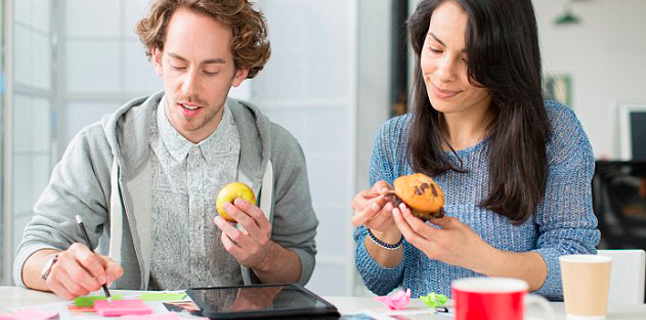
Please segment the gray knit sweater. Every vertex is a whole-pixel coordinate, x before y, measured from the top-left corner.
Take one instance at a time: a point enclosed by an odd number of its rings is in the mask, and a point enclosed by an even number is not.
[[[600,237],[591,201],[591,181],[594,170],[594,158],[589,140],[572,110],[552,101],[545,101],[546,109],[551,126],[551,137],[547,145],[549,175],[543,200],[536,208],[532,217],[526,223],[513,227],[507,218],[477,205],[488,195],[489,177],[488,166],[489,140],[485,140],[472,147],[457,152],[469,173],[450,172],[433,177],[443,190],[446,198],[445,208],[447,215],[456,217],[471,228],[486,242],[498,249],[516,252],[537,251],[547,263],[548,273],[546,281],[537,292],[552,300],[562,300],[562,290],[558,257],[565,254],[582,253],[594,253]],[[450,282],[455,279],[482,275],[467,269],[428,258],[424,253],[404,241],[404,260],[395,268],[385,268],[376,263],[365,249],[364,242],[367,231],[363,226],[354,232],[356,266],[367,287],[376,294],[385,295],[396,287],[411,288],[414,297],[432,292],[450,295]],[[413,173],[411,168],[406,162],[406,149],[411,116],[405,115],[390,120],[383,125],[377,134],[370,166],[370,185],[382,179],[391,184],[396,177]],[[459,161],[455,155],[448,154],[457,165]]]

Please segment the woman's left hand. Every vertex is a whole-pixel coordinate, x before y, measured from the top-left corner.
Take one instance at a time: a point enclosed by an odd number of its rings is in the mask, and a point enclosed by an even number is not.
[[[469,227],[453,217],[446,217],[428,220],[432,223],[442,228],[437,228],[426,223],[413,215],[408,207],[403,203],[397,208],[393,209],[393,216],[397,226],[407,241],[408,242],[426,254],[429,258],[437,260],[453,265],[460,266],[478,272],[481,264],[487,263],[489,254],[495,249],[485,242]]]

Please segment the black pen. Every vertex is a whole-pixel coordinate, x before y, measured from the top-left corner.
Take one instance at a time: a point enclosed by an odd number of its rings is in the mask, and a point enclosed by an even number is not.
[[[76,215],[76,219],[84,238],[87,246],[92,252],[93,253],[95,253],[92,247],[87,233],[80,215]],[[106,284],[103,284],[102,287],[104,291],[107,300],[111,303],[112,300],[111,295],[108,289]]]

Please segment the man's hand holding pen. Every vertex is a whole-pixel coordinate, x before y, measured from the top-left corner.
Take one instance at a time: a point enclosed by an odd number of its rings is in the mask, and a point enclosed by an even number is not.
[[[51,270],[46,280],[47,286],[56,294],[69,300],[79,296],[86,295],[101,288],[103,284],[108,284],[123,276],[123,268],[113,260],[108,257],[93,253],[88,247],[80,243],[75,243],[66,250],[58,253],[57,261],[52,265]]]

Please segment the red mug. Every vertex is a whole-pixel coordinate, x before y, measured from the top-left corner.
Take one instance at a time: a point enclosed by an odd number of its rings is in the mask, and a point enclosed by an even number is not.
[[[540,296],[527,294],[529,286],[525,281],[519,279],[505,278],[465,278],[456,280],[451,283],[452,291],[452,298],[454,301],[456,320],[495,320],[499,319],[512,320],[524,320],[524,314],[525,306],[531,304],[536,304],[543,308],[549,319],[555,319],[553,310],[546,299]]]

